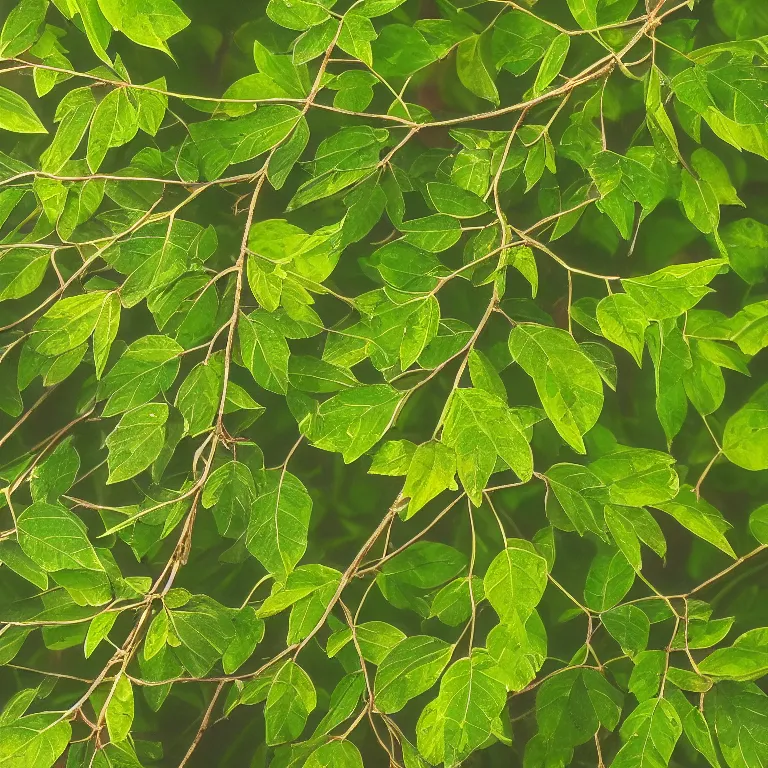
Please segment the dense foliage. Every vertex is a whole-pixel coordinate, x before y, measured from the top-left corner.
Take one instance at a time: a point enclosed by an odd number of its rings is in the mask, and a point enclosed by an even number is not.
[[[764,768],[768,765],[768,700],[760,681],[768,672],[768,357],[768,69],[768,5],[762,0],[271,0],[5,0],[0,25],[0,764],[11,768],[208,766],[326,768],[454,766]]]

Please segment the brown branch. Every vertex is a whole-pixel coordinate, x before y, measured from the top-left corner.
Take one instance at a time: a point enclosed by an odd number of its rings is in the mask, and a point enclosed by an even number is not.
[[[192,756],[202,737],[209,725],[213,710],[218,699],[224,687],[224,682],[219,682],[216,688],[193,741],[179,764],[178,768],[183,768]]]

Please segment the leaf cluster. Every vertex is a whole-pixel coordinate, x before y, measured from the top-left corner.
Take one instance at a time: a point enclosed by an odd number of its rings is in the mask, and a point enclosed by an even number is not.
[[[14,768],[155,768],[194,765],[330,768],[459,766],[764,768],[768,760],[768,608],[763,597],[768,540],[768,207],[768,12],[763,0],[271,0],[265,3],[193,0],[20,0],[4,6],[0,36],[0,764]]]

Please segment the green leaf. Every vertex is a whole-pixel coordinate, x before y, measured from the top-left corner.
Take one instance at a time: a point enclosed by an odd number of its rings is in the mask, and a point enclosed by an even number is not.
[[[456,490],[458,486],[455,481],[456,465],[456,452],[440,442],[431,441],[423,444],[416,449],[409,466],[403,492],[403,496],[411,499],[404,517],[408,519],[414,515],[431,500],[447,489]]]
[[[333,595],[340,582],[341,574],[334,569],[319,565],[305,565],[290,573],[285,584],[276,584],[272,594],[262,604],[258,611],[259,617],[264,618],[274,615],[292,606],[317,592],[330,588]]]
[[[755,284],[762,281],[768,265],[764,256],[765,249],[768,245],[768,226],[752,218],[743,218],[728,223],[720,228],[720,234],[728,255],[729,262],[732,268],[742,279],[751,284]]]
[[[321,23],[329,18],[328,11],[320,4],[300,0],[296,1],[282,0],[269,0],[266,10],[267,15],[276,23],[285,28],[302,31]]]
[[[62,719],[59,713],[47,712],[23,716],[10,725],[0,728],[0,760],[10,766],[35,766],[35,768],[49,768],[54,765],[69,743],[72,736],[72,729],[69,722]]]
[[[435,683],[448,663],[453,651],[453,646],[437,638],[421,635],[405,638],[386,655],[377,669],[374,684],[374,694],[377,707],[383,712],[390,714],[401,710],[409,700],[430,689]]]
[[[376,31],[369,19],[352,9],[352,12],[345,14],[343,20],[337,43],[340,48],[370,67],[373,63],[373,58],[370,42],[378,37]]]
[[[113,28],[125,34],[129,39],[138,44],[170,53],[166,43],[168,39],[188,26],[191,21],[172,0],[129,0],[125,3],[120,0],[98,0],[99,7]]]
[[[287,211],[292,211],[316,201],[329,197],[370,176],[373,169],[367,163],[365,167],[352,170],[332,170],[311,179],[304,183],[298,190],[287,206]]]
[[[405,233],[403,238],[405,242],[419,249],[435,253],[443,251],[454,245],[461,238],[461,224],[454,218],[445,214],[434,214],[423,218],[402,222],[399,226],[400,230]]]
[[[137,117],[139,128],[151,136],[156,136],[161,126],[168,107],[168,98],[166,94],[159,92],[167,89],[166,77],[161,77],[146,84],[145,88],[136,91],[137,107],[138,113]]]
[[[534,299],[538,293],[539,281],[538,270],[534,254],[532,249],[526,246],[512,249],[507,252],[507,262],[516,269],[531,284],[531,295]]]
[[[683,486],[674,500],[663,503],[653,503],[654,506],[672,516],[681,524],[697,536],[703,539],[735,559],[736,555],[724,534],[733,526],[725,520],[720,512],[706,501],[698,496],[690,486]]]
[[[440,306],[435,296],[428,296],[424,300],[420,300],[416,306],[416,310],[409,317],[399,349],[401,368],[406,369],[416,362],[429,343],[434,339],[438,332],[440,320]]]
[[[168,405],[161,403],[150,403],[127,412],[107,438],[109,476],[107,483],[111,484],[132,478],[150,466],[161,452],[165,436],[165,426],[169,413]]]
[[[94,174],[100,168],[110,148],[122,146],[133,139],[138,129],[138,117],[135,109],[128,96],[126,89],[122,88],[116,88],[108,93],[99,104],[94,113],[90,126],[87,155],[88,166]]]
[[[184,418],[185,431],[192,436],[197,435],[208,430],[211,426],[219,410],[222,398],[222,390],[224,373],[222,357],[215,354],[209,361],[201,363],[193,368],[178,390],[175,404]]]
[[[322,746],[313,752],[304,764],[306,768],[363,768],[363,760],[358,749],[352,742],[346,740],[342,741],[332,741]]]
[[[250,315],[241,315],[238,325],[238,334],[242,359],[258,384],[267,390],[283,394],[287,391],[288,381],[288,368],[290,352],[285,337],[275,325],[267,321],[263,313],[258,310]]]
[[[691,745],[704,756],[713,768],[722,768],[715,748],[712,734],[703,714],[695,707],[691,705],[681,692],[670,693],[670,700],[675,708],[682,722],[684,733]]]
[[[430,614],[429,604],[419,595],[419,591],[436,588],[459,574],[466,566],[466,557],[454,548],[438,542],[418,541],[384,563],[377,577],[376,582],[385,598],[395,607],[411,609],[426,617]]]
[[[667,679],[681,689],[697,693],[703,693],[709,691],[713,686],[712,680],[708,679],[690,671],[671,667],[667,671]]]
[[[506,548],[496,556],[489,566],[484,578],[484,589],[485,595],[502,621],[510,621],[515,615],[524,623],[540,601],[546,588],[548,572],[546,560],[537,553],[533,545],[523,539],[508,539]]]
[[[757,541],[763,544],[768,544],[768,505],[762,505],[750,514],[749,523],[749,527],[750,531]]]
[[[362,0],[362,2],[356,6],[356,12],[364,16],[371,18],[386,15],[402,5],[405,0]]]
[[[569,51],[571,38],[566,33],[562,33],[553,39],[550,45],[544,55],[533,87],[533,91],[536,96],[543,93],[556,77],[559,75]]]
[[[296,67],[289,56],[274,55],[269,49],[256,40],[253,47],[254,60],[260,72],[268,77],[283,90],[286,95],[299,98],[308,94],[309,90],[309,83],[305,67]]]
[[[497,65],[516,75],[522,75],[541,59],[558,33],[556,29],[536,16],[516,9],[511,9],[494,22],[492,50]]]
[[[97,379],[101,377],[109,357],[110,350],[118,332],[121,314],[120,296],[115,292],[107,297],[102,305],[95,325],[93,341],[93,353]]]
[[[657,695],[666,667],[666,655],[664,651],[656,650],[649,650],[637,654],[633,660],[635,665],[631,674],[628,685],[629,689],[640,702],[644,702]]]
[[[656,383],[656,411],[669,445],[682,428],[687,414],[687,400],[684,382],[684,375],[692,366],[690,350],[687,341],[675,320],[669,319],[650,326],[647,336],[649,349],[654,366]]]
[[[0,715],[0,726],[8,725],[12,723],[24,714],[37,696],[39,689],[31,688],[33,689],[23,689],[9,699]]]
[[[476,576],[469,578],[461,577],[443,587],[435,596],[430,609],[431,614],[450,626],[457,626],[467,621],[473,613],[474,607],[484,599],[484,588],[483,581]]]
[[[109,299],[110,294],[101,290],[60,300],[39,319],[34,327],[30,343],[33,349],[40,354],[50,356],[59,355],[74,349],[86,342],[93,332],[99,320],[104,302]]]
[[[216,233],[212,227],[204,228],[194,223],[175,218],[169,223],[162,221],[145,225],[132,237],[109,248],[104,254],[105,260],[117,271],[128,276],[120,288],[121,304],[126,308],[132,308],[156,289],[163,289],[186,271],[191,264],[199,265],[214,253],[217,243]],[[173,295],[163,291],[155,295],[157,302],[162,305],[167,298],[171,304],[167,320],[179,306],[172,304]],[[163,314],[151,299],[151,309],[157,314]],[[165,323],[157,323],[160,328]]]
[[[47,573],[22,551],[18,543],[10,539],[0,542],[0,562],[22,577],[42,590],[46,590],[48,586],[48,578]]]
[[[174,648],[174,653],[192,675],[199,676],[206,676],[213,665],[225,652],[235,632],[229,610],[211,598],[202,595],[192,597],[180,607],[170,611],[171,625],[181,644]],[[166,596],[166,606],[171,607]]]
[[[601,615],[601,620],[607,631],[619,644],[624,652],[633,655],[645,650],[649,640],[650,624],[649,620],[645,613],[636,606],[632,605],[621,605],[610,610]]]
[[[406,78],[435,61],[436,57],[431,47],[421,33],[411,25],[401,24],[388,24],[381,31],[372,46],[374,63],[373,67],[375,71],[386,79],[393,78]]]
[[[48,132],[29,104],[23,97],[4,87],[0,87],[0,129],[16,133],[31,134]]]
[[[632,587],[635,579],[635,572],[632,566],[620,550],[613,553],[607,552],[598,554],[592,561],[586,580],[584,591],[585,604],[594,611],[604,611],[618,604]]]
[[[274,150],[267,171],[268,178],[274,189],[281,189],[307,145],[310,135],[306,119],[302,115],[287,139],[283,140]]]
[[[723,437],[723,452],[729,460],[738,466],[754,471],[768,468],[768,447],[764,436],[768,428],[768,388],[762,387],[752,397],[749,402],[729,418],[726,424]]]
[[[628,562],[636,571],[640,571],[643,565],[640,553],[640,543],[634,529],[624,513],[624,508],[615,506],[611,504],[605,504],[605,522],[617,546]]]
[[[7,667],[0,722],[0,764],[15,768],[150,768],[193,748],[196,761],[291,768],[378,765],[375,728],[392,761],[408,768],[495,763],[536,768],[588,765],[768,768],[768,701],[758,685],[768,678],[768,637],[759,596],[768,519],[759,469],[768,468],[764,353],[768,346],[768,225],[760,198],[768,149],[768,16],[758,0],[647,4],[634,0],[546,0],[490,5],[474,0],[268,0],[257,5],[170,0],[12,0],[0,15],[0,135],[0,510],[0,664]],[[242,729],[253,710],[224,725],[236,708],[266,703],[266,724]],[[76,716],[79,706],[103,731],[97,744]]]
[[[206,482],[201,499],[202,505],[207,509],[211,509],[220,535],[236,538],[244,532],[250,519],[250,514],[257,492],[252,472],[246,464],[231,460],[219,467],[211,473]]]
[[[691,360],[692,366],[684,373],[684,381],[685,391],[689,399],[699,413],[703,415],[708,415],[718,410],[723,401],[725,394],[725,380],[719,366],[706,355],[708,351],[702,351],[698,341],[694,340],[690,343]]]
[[[536,697],[536,717],[540,736],[562,748],[569,748],[590,741],[601,725],[609,730],[614,730],[619,721],[623,699],[622,694],[599,673],[591,669],[567,669],[548,680],[540,687]]]
[[[260,305],[269,312],[273,312],[279,307],[282,289],[283,278],[277,271],[273,271],[259,260],[253,254],[249,254],[247,262],[247,269],[248,283],[252,293]]]
[[[677,317],[693,307],[712,290],[708,285],[723,268],[723,262],[717,258],[691,264],[679,264],[666,267],[646,276],[624,279],[621,282],[627,294],[640,304],[649,319],[660,320]]]
[[[580,349],[571,336],[564,331],[539,325],[517,325],[509,336],[509,348],[513,358],[533,380],[545,411],[562,437],[578,452],[585,453],[582,437],[594,425],[602,409],[603,401],[602,381],[595,365]]]
[[[21,298],[31,293],[39,287],[47,271],[51,255],[50,250],[22,247],[16,247],[5,250],[0,256],[0,301]]]
[[[556,464],[547,471],[545,476],[555,498],[567,517],[567,520],[557,520],[557,526],[567,530],[574,529],[581,535],[588,530],[602,536],[603,522],[602,502],[607,501],[607,490],[602,480],[589,469],[576,464]],[[556,512],[549,504],[547,510],[551,519],[556,520],[553,516]]]
[[[269,745],[281,744],[297,738],[303,730],[309,715],[316,707],[317,701],[314,685],[306,672],[293,661],[287,661],[279,668],[270,685],[265,708],[266,740]]]
[[[482,500],[482,493],[496,465],[498,456],[524,481],[530,480],[533,471],[531,451],[523,431],[523,426],[502,400],[480,389],[468,389],[460,388],[453,393],[443,429],[442,442],[456,450],[458,473],[465,490],[475,505],[479,506]]]
[[[263,415],[266,409],[254,400],[245,389],[231,381],[228,383],[224,409],[224,414],[236,413],[247,411],[248,413],[242,414],[240,419],[241,429],[245,429],[262,415]]]
[[[699,669],[702,674],[712,677],[740,681],[746,681],[758,679],[768,673],[768,629],[764,628],[749,630],[736,639],[731,647],[716,650],[699,663]]]
[[[98,398],[109,398],[103,410],[103,416],[112,416],[142,405],[171,387],[179,371],[180,359],[183,349],[178,343],[166,336],[149,335],[139,339],[129,346],[101,382]],[[97,319],[97,332],[99,327]]]
[[[338,88],[338,92],[334,98],[334,106],[343,109],[355,112],[364,112],[373,99],[374,93],[373,87],[379,80],[370,72],[348,70],[342,73],[333,83],[333,88]]]
[[[385,622],[372,621],[361,624],[356,627],[357,640],[364,658],[374,664],[379,665],[390,651],[406,637],[404,633],[395,627]]]
[[[475,193],[451,184],[430,181],[427,185],[427,193],[432,204],[438,212],[457,218],[473,218],[489,211],[489,206]]]
[[[51,223],[57,222],[63,210],[66,199],[66,190],[62,182],[56,180],[44,178],[37,178],[33,183],[33,190],[41,204],[46,218]]]
[[[128,740],[118,743],[110,743],[105,745],[103,749],[94,754],[93,759],[93,765],[97,768],[110,768],[116,765],[127,765],[135,768],[139,764],[136,751]],[[151,747],[149,752],[154,752]]]
[[[81,183],[74,183],[70,188],[70,193],[66,196],[66,201],[56,224],[56,229],[60,236],[66,239],[71,238],[78,227],[90,220],[103,201],[106,185],[105,181],[100,179],[91,179]],[[104,286],[108,285],[110,281],[105,281]]]
[[[705,148],[701,147],[693,152],[691,157],[692,165],[701,179],[709,184],[719,204],[724,205],[737,205],[744,206],[731,182],[727,168],[717,156]]]
[[[597,12],[598,0],[567,0],[568,6],[574,18],[583,29],[592,29],[597,26]]]
[[[755,35],[764,34],[768,26],[768,17],[765,13],[765,9],[761,5],[750,0],[740,0],[726,4],[721,0],[716,0],[714,4],[715,18],[720,29],[727,35],[738,40],[747,39]]]
[[[424,292],[432,290],[438,285],[438,278],[443,269],[436,257],[429,253],[422,252],[402,241],[396,241],[381,248],[371,256],[371,265],[377,269],[386,283],[399,290],[411,292]]]
[[[302,482],[291,473],[278,470],[270,470],[265,475],[264,484],[252,506],[246,537],[246,544],[249,550],[276,579],[284,581],[302,557],[307,548],[307,534],[312,507],[312,500]]]
[[[488,358],[482,353],[473,348],[470,351],[468,357],[469,370],[473,386],[477,389],[483,390],[500,399],[505,402],[507,398],[507,392],[505,386],[498,373]]]
[[[760,765],[768,745],[768,699],[763,691],[753,684],[747,683],[721,682],[713,690],[705,699],[705,714],[712,730],[716,732],[719,746],[729,768],[750,768],[754,765]]]
[[[229,120],[212,119],[203,122],[193,123],[189,126],[190,134],[200,154],[201,168],[207,179],[212,180],[219,178],[230,164],[248,161],[260,155],[278,145],[286,139],[300,120],[302,114],[295,108],[288,105],[266,105],[251,114]]]
[[[735,341],[741,351],[752,356],[768,345],[768,301],[749,304],[735,315],[728,322],[730,340]]]
[[[466,88],[474,94],[495,104],[499,105],[499,95],[494,80],[494,71],[490,61],[490,35],[474,35],[459,43],[456,55],[456,66],[459,79]]]
[[[630,352],[637,363],[641,368],[643,350],[645,342],[645,332],[649,322],[643,307],[628,294],[613,294],[598,302],[596,314],[600,330],[605,338]]]
[[[245,606],[232,618],[235,629],[235,634],[222,657],[222,665],[225,673],[232,674],[253,655],[256,646],[263,640],[265,629],[264,622],[256,614],[255,610],[249,606]]]
[[[365,678],[361,670],[346,675],[341,679],[332,692],[327,712],[316,728],[314,736],[323,735],[328,733],[352,715],[365,688]]]
[[[651,699],[644,702],[629,715],[622,726],[621,735],[625,742],[612,764],[617,768],[648,768],[669,763],[676,744],[682,732],[682,723],[673,706],[664,699]]]
[[[486,643],[488,651],[497,664],[499,677],[505,684],[508,691],[521,691],[535,678],[538,671],[542,666],[547,656],[547,633],[539,615],[535,610],[525,622],[520,621],[519,615],[512,614],[508,622],[497,625],[489,632]]]
[[[11,662],[21,649],[27,637],[32,630],[30,628],[16,627],[10,627],[0,638],[0,660],[5,664]]]
[[[506,702],[506,687],[495,676],[495,664],[488,654],[480,649],[473,649],[471,656],[457,661],[447,671],[443,677],[438,697],[426,707],[421,716],[417,728],[418,746],[421,753],[442,761],[449,766],[459,765],[473,752],[485,743],[494,731],[496,722]]]
[[[407,474],[411,462],[417,446],[406,440],[386,441],[378,450],[374,456],[369,472],[371,474],[399,476]]]
[[[622,447],[603,456],[589,465],[589,469],[608,487],[608,498],[614,504],[632,507],[640,507],[670,500],[677,495],[679,488],[678,474],[672,466],[675,462],[674,458],[668,454],[650,449]]]
[[[37,40],[39,28],[45,18],[48,6],[47,0],[22,0],[7,16],[0,35],[0,58],[13,58],[27,50]]]
[[[451,171],[451,180],[460,187],[483,197],[487,192],[490,185],[491,163],[492,155],[489,149],[462,149],[455,158]]]
[[[657,66],[653,66],[649,73],[645,100],[647,112],[646,123],[655,145],[661,154],[671,162],[675,164],[680,156],[679,145],[675,129],[666,111],[662,95],[662,74]],[[707,174],[702,172],[705,168],[698,169],[700,177],[705,178]]]
[[[315,446],[322,449],[342,453],[345,464],[354,461],[375,445],[388,430],[395,418],[403,395],[390,386],[383,384],[377,384],[352,388],[335,395],[321,405],[313,422],[310,438]]]
[[[160,653],[167,643],[169,635],[170,618],[166,610],[163,607],[153,618],[146,633],[143,651],[145,660],[148,660]]]
[[[112,27],[105,17],[99,5],[98,0],[74,0],[70,4],[74,10],[78,11],[89,42],[95,54],[110,67],[112,63],[106,51],[111,38]]]
[[[389,623],[378,621],[372,621],[360,624],[355,627],[355,636],[362,655],[365,660],[378,665],[391,650],[406,637],[404,633]],[[335,633],[328,638],[327,651],[329,657],[336,656],[342,648],[352,641],[352,631],[348,627]]]
[[[121,674],[114,683],[106,710],[105,718],[111,742],[121,742],[128,736],[134,719],[134,701],[132,685],[129,679],[125,674]]]
[[[38,501],[29,506],[18,516],[17,523],[19,544],[26,555],[48,572],[81,568],[93,571],[103,571],[104,568],[88,538],[85,525],[73,514],[61,505]]]
[[[702,179],[696,179],[688,172],[683,171],[680,197],[686,216],[702,233],[711,233],[717,229],[720,219],[720,211],[716,192],[708,182]]]
[[[45,459],[33,469],[30,478],[30,491],[34,501],[55,502],[58,498],[69,490],[74,483],[80,468],[80,456],[74,447],[72,438],[68,437],[60,443],[56,447]]]
[[[640,546],[639,541],[645,543],[662,558],[666,552],[666,541],[661,530],[653,517],[645,509],[634,507],[624,507],[616,505],[606,505],[604,511],[606,524],[616,544],[632,566],[639,572],[642,566]]]
[[[11,370],[11,375],[5,375],[0,381],[0,409],[12,417],[17,417],[21,415],[24,409],[17,378]],[[6,366],[6,373],[8,373],[9,366]]]
[[[671,644],[674,649],[684,649],[687,643],[688,649],[695,649],[708,648],[722,641],[732,628],[734,621],[733,617],[720,619],[706,620],[690,618],[688,622],[687,631],[682,626]]]

